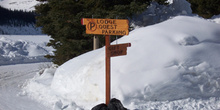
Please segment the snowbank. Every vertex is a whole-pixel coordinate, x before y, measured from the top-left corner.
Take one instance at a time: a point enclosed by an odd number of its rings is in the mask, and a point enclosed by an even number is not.
[[[51,61],[47,59],[44,56],[48,54],[52,54],[53,49],[50,47],[46,47],[47,42],[49,41],[49,37],[47,36],[18,36],[14,35],[14,36],[1,35],[0,38],[0,65],[16,64],[21,63],[27,63],[42,62]],[[37,39],[34,43],[32,39]],[[19,39],[19,38],[24,39],[22,40]],[[28,40],[24,40],[25,38]],[[37,37],[35,38],[32,37]]]
[[[179,16],[158,24],[133,30],[128,36],[125,36],[117,41],[119,43],[131,43],[132,46],[128,48],[127,55],[125,56],[115,57],[111,58],[111,65],[112,97],[120,99],[127,108],[136,109],[173,109],[178,108],[183,109],[220,109],[219,103],[220,91],[220,36],[220,25],[197,17]],[[104,48],[89,52],[73,59],[60,66],[56,71],[53,77],[50,72],[44,72],[44,74],[50,74],[46,85],[42,80],[43,76],[35,78],[29,82],[24,91],[31,97],[55,108],[60,108],[70,109],[74,107],[78,108],[89,109],[99,103],[103,103],[105,99],[105,52]]]
[[[213,21],[219,24],[220,24],[220,15],[215,15],[210,19]]]

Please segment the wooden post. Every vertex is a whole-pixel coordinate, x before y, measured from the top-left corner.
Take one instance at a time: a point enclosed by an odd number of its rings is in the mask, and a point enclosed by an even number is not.
[[[107,35],[105,37],[105,45],[106,55],[105,53],[106,57],[106,105],[108,105],[110,101],[110,96],[111,92],[110,94],[111,89],[109,88],[111,88],[110,81],[111,81],[110,78],[111,74],[110,73],[110,55],[108,54],[109,52],[107,51],[109,51],[108,47],[110,46],[110,37],[111,36]]]
[[[95,50],[99,48],[99,38],[96,36],[94,36],[93,39],[93,50]]]

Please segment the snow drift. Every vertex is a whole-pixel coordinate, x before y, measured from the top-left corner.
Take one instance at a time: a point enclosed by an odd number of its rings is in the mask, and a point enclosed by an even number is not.
[[[220,90],[220,36],[220,25],[197,17],[178,16],[164,22],[154,25],[137,29],[133,31],[127,36],[123,37],[116,42],[120,43],[131,43],[132,46],[128,48],[127,55],[125,56],[115,57],[111,58],[111,70],[112,92],[111,96],[120,99],[127,108],[138,109],[148,109],[153,105],[155,109],[183,108],[190,109],[215,109],[220,108],[219,104]],[[46,102],[56,106],[70,108],[74,104],[76,104],[82,108],[89,109],[99,103],[103,103],[105,99],[105,52],[104,48],[89,52],[73,59],[60,66],[56,71],[55,74],[50,72],[43,72],[49,75],[41,76],[30,81],[24,90],[26,91],[28,95],[40,101]],[[47,78],[47,83],[42,81],[42,79]],[[166,106],[167,102],[170,107]],[[38,90],[42,87],[41,91]]]

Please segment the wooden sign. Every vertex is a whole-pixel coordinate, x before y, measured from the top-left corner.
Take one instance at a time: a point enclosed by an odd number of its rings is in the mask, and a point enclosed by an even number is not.
[[[106,76],[106,104],[108,105],[110,101],[111,97],[111,78],[110,65],[111,59],[109,58],[117,56],[126,55],[127,53],[127,47],[129,47],[132,45],[129,43],[114,45],[110,45],[110,35],[128,35],[129,33],[128,29],[129,27],[129,21],[126,19],[96,19],[88,18],[84,18],[80,20],[82,25],[86,25],[86,33],[89,34],[94,34],[105,35],[105,54]]]
[[[130,47],[131,45],[131,43],[126,43],[124,44],[111,45],[106,49],[108,49],[107,54],[107,56],[112,57],[124,55],[127,55],[127,47]]]
[[[126,19],[96,19],[86,18],[82,18],[81,20],[81,24],[84,25],[86,25],[86,32],[87,34],[91,34],[108,35],[128,35],[129,33],[128,29],[129,27],[129,21]]]

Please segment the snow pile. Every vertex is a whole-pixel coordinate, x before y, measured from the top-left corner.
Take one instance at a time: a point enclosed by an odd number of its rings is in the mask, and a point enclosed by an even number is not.
[[[210,19],[213,21],[219,24],[220,24],[220,15],[215,15]]]
[[[120,99],[125,107],[132,109],[220,109],[220,50],[220,25],[197,17],[178,16],[162,23],[133,30],[129,35],[123,37],[116,42],[120,43],[131,43],[131,47],[129,47],[126,56],[115,57],[111,58],[111,84],[112,92],[111,97]],[[27,95],[49,106],[53,106],[54,109],[63,109],[67,110],[74,109],[90,109],[97,104],[105,102],[105,48],[104,48],[89,52],[73,59],[60,66],[57,70],[53,69],[47,70],[42,73],[45,75],[37,76],[28,82],[24,90]]]
[[[3,7],[8,8],[6,9],[17,10],[31,11],[35,10],[35,5],[39,4],[39,2],[35,0],[0,0],[0,5]]]
[[[36,37],[40,37],[37,39],[41,39],[43,37],[48,37],[45,41],[41,41],[41,43],[36,43],[29,40],[30,41],[24,40],[19,40],[19,37],[22,38],[26,38],[22,36],[15,36],[13,40],[13,37],[11,36],[5,36],[1,35],[0,38],[0,65],[14,64],[21,63],[26,63],[41,62],[50,61],[44,57],[44,56],[48,54],[52,54],[52,50],[54,50],[50,47],[46,47],[46,43],[48,42],[49,38],[48,36],[34,36]],[[30,37],[30,40],[32,36],[26,36],[27,38]]]

